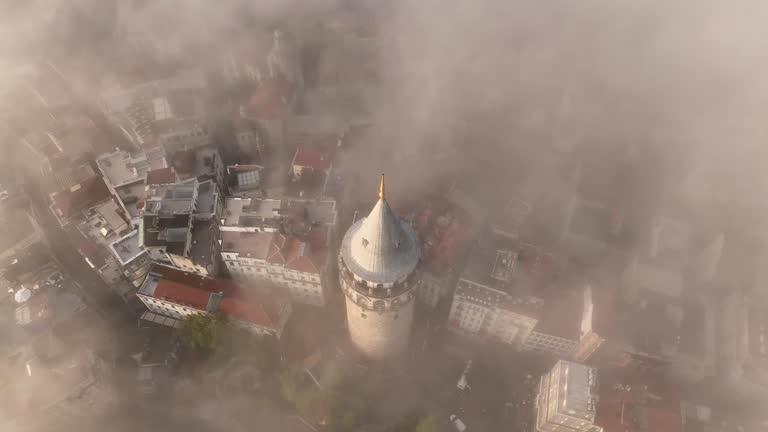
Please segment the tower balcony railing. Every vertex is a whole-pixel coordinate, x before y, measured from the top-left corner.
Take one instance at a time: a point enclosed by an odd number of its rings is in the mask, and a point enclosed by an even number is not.
[[[417,271],[412,272],[404,281],[396,283],[389,287],[385,288],[383,284],[373,285],[367,282],[355,278],[353,273],[349,270],[343,262],[343,260],[340,260],[340,270],[339,275],[343,283],[350,287],[360,294],[373,298],[382,299],[386,299],[396,297],[417,286],[419,280]]]

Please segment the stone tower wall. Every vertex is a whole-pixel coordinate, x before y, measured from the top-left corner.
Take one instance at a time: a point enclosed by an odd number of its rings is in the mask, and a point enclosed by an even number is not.
[[[344,291],[346,300],[347,320],[350,337],[353,344],[361,353],[372,359],[379,360],[394,357],[404,352],[409,342],[414,312],[415,298],[413,288],[394,298],[381,299],[367,296],[362,294],[348,286],[346,281],[342,280],[341,284]]]

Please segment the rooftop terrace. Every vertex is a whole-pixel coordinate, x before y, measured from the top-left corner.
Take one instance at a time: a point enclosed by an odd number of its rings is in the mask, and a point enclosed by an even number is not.
[[[128,264],[146,251],[139,245],[139,234],[137,229],[128,234],[112,243],[111,245],[111,249],[113,253],[118,259],[122,265]]]

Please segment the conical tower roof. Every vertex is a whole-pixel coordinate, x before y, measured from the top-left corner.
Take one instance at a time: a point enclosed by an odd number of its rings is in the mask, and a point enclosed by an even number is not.
[[[347,268],[359,277],[369,282],[386,284],[401,281],[413,272],[419,261],[420,251],[415,231],[408,223],[398,218],[391,209],[385,197],[384,180],[382,176],[379,194],[379,199],[368,216],[352,225],[344,237],[341,250],[342,258]]]

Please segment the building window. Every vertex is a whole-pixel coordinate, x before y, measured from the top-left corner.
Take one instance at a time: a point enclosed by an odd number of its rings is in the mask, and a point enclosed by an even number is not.
[[[368,316],[364,313],[361,313],[361,318],[366,319],[367,317]]]

